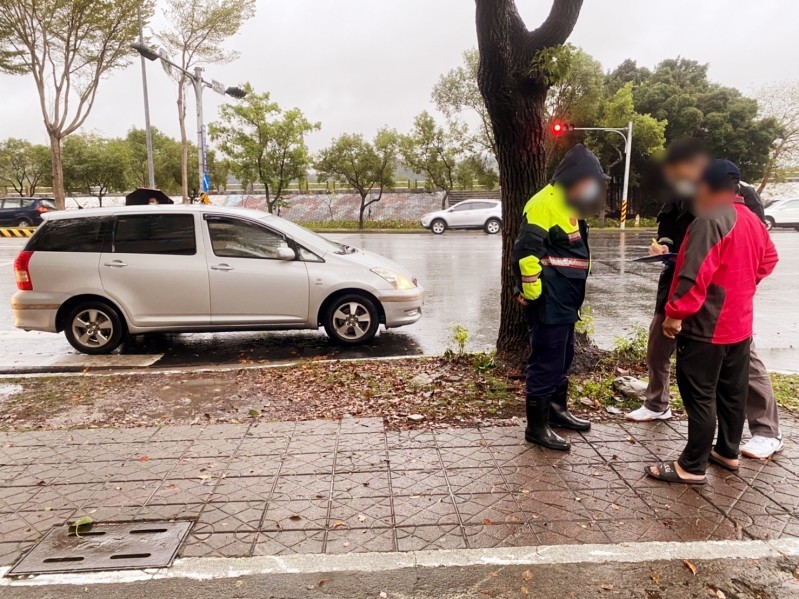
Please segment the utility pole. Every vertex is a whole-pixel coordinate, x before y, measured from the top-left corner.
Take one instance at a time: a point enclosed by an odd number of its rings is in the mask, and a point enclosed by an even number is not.
[[[210,187],[210,181],[207,172],[207,160],[205,126],[203,117],[202,96],[203,88],[208,87],[223,95],[228,95],[239,100],[246,96],[246,92],[239,87],[227,87],[215,80],[211,82],[205,81],[202,76],[203,69],[196,66],[193,73],[171,61],[165,51],[157,52],[140,41],[129,46],[139,53],[142,57],[152,61],[160,60],[170,75],[173,68],[184,74],[191,82],[195,92],[197,119],[198,147],[198,178],[200,198],[203,203],[208,203],[207,192]]]
[[[145,122],[146,146],[149,188],[154,189],[155,185],[152,134],[150,120],[148,90],[146,72],[145,56],[141,55],[141,62],[143,93]],[[144,47],[143,29],[141,7],[138,7],[139,38],[139,43]]]
[[[203,105],[202,98],[203,90],[202,67],[197,66],[194,70],[194,76],[192,81],[195,93],[196,103],[197,128],[198,144],[198,193],[201,197],[209,191],[209,183],[207,173],[207,156],[205,128],[203,114]]]

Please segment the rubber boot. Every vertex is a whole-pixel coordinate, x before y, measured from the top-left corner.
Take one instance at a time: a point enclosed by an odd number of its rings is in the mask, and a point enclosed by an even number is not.
[[[591,422],[587,420],[578,418],[568,411],[568,385],[562,385],[551,397],[549,415],[549,420],[550,426],[557,428],[564,428],[579,431],[588,431],[591,427]]]
[[[527,427],[525,433],[525,441],[551,449],[561,451],[570,451],[570,443],[565,439],[561,437],[552,430],[549,425],[548,418],[550,407],[550,398],[546,397],[527,395],[526,403],[527,419]]]

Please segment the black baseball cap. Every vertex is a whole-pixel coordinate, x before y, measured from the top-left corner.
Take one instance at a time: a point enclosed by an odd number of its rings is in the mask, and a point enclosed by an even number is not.
[[[716,191],[733,190],[740,183],[741,177],[738,167],[732,162],[726,159],[714,159],[703,173],[702,181],[708,185],[712,190]]]

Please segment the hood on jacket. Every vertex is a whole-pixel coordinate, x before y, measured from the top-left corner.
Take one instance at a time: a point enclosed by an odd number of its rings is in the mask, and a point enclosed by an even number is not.
[[[577,144],[569,150],[559,164],[552,178],[552,183],[558,183],[568,188],[577,182],[587,177],[593,177],[601,181],[607,181],[611,178],[605,174],[597,157],[582,144]]]

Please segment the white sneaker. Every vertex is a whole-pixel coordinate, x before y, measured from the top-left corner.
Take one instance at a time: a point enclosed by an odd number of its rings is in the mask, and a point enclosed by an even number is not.
[[[784,445],[781,437],[777,438],[772,438],[754,435],[751,440],[741,447],[741,454],[747,457],[757,459],[768,459],[774,454],[783,450]]]
[[[667,420],[672,418],[672,413],[669,406],[665,411],[659,412],[648,409],[645,405],[627,414],[626,419],[637,422],[647,422],[659,420]]]

